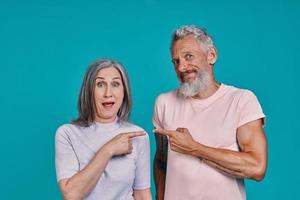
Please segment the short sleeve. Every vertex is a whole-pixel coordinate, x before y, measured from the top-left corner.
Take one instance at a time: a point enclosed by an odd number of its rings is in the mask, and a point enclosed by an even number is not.
[[[59,128],[58,129],[55,136],[55,161],[56,169],[57,181],[58,181],[64,178],[68,178],[71,177],[79,171],[79,165],[77,157],[73,148],[72,142],[68,134],[68,132],[70,132],[66,126],[63,126]]]
[[[135,176],[133,187],[133,189],[138,190],[150,188],[150,152],[149,137],[147,133],[146,136],[140,137],[139,136],[138,150],[138,154],[136,163]]]
[[[259,119],[263,118],[263,124],[265,124],[265,116],[258,100],[254,93],[248,90],[247,89],[241,97],[239,104],[239,112],[238,127],[239,127],[249,122]]]
[[[153,126],[157,128],[163,128],[162,123],[162,111],[161,106],[162,106],[160,102],[160,98],[158,97],[156,100],[154,108],[152,122],[153,122]]]

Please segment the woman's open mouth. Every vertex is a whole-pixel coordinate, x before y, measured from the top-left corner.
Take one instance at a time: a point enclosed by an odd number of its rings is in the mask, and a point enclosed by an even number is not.
[[[114,102],[106,102],[102,103],[103,107],[107,109],[110,109],[112,107],[114,107],[112,106],[116,103]]]

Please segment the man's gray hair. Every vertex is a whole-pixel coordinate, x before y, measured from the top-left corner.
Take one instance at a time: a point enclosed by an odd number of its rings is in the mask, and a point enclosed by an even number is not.
[[[204,49],[206,51],[207,51],[211,48],[215,48],[215,46],[212,40],[212,37],[210,36],[205,28],[198,27],[194,25],[186,25],[179,27],[172,35],[171,48],[171,50],[175,42],[184,38],[190,35],[193,35],[195,38]]]
[[[78,110],[79,114],[78,118],[71,122],[77,125],[86,127],[91,125],[94,121],[97,110],[95,102],[94,95],[95,82],[98,72],[102,69],[112,67],[116,68],[119,72],[121,76],[124,89],[124,98],[120,108],[119,109],[117,114],[119,122],[128,121],[132,108],[132,99],[131,94],[130,85],[127,73],[125,69],[122,64],[114,60],[110,59],[98,59],[89,65],[84,77],[81,88],[80,93],[78,100]]]

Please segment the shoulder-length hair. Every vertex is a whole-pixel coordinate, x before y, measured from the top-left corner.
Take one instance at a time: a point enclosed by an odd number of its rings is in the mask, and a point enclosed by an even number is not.
[[[91,125],[95,121],[96,107],[94,96],[95,81],[98,73],[101,69],[112,67],[116,68],[119,72],[121,76],[122,81],[124,88],[124,96],[123,101],[117,113],[118,118],[119,122],[128,121],[132,108],[132,99],[131,94],[130,85],[127,73],[125,69],[122,64],[114,60],[110,59],[98,59],[90,64],[86,72],[82,83],[80,92],[78,100],[78,111],[79,115],[77,119],[72,120],[72,123],[77,125],[86,127]]]

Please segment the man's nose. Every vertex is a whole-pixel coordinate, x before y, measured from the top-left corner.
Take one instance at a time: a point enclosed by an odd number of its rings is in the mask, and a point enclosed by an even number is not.
[[[180,60],[178,67],[178,71],[181,72],[186,72],[188,69],[188,63],[183,60]]]

